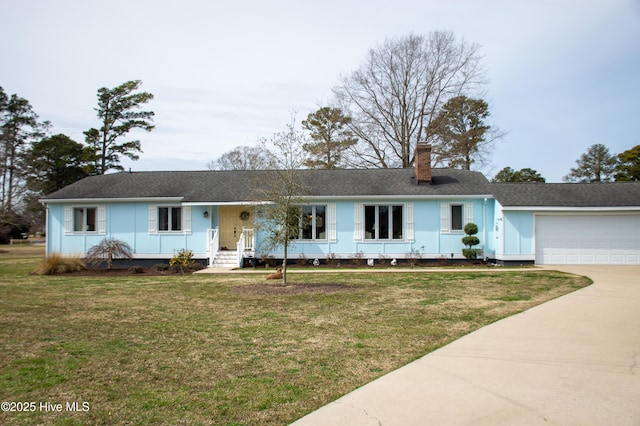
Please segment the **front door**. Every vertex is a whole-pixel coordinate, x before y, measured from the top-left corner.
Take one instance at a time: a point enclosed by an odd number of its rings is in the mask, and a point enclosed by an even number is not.
[[[238,241],[242,232],[242,227],[250,227],[253,219],[253,209],[245,206],[221,206],[219,210],[220,250],[236,250]]]

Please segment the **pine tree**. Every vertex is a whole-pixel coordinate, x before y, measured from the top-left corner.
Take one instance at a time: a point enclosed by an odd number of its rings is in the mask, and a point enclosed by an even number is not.
[[[315,169],[328,169],[341,168],[343,161],[343,152],[353,145],[358,141],[348,127],[351,122],[351,118],[345,115],[340,108],[323,107],[314,113],[308,115],[307,119],[302,122],[303,127],[309,131],[312,141],[304,144],[303,148],[309,157],[304,164],[307,167]]]

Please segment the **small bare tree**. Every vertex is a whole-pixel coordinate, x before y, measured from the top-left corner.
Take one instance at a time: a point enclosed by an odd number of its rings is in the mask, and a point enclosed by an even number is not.
[[[123,241],[112,238],[105,238],[96,245],[90,248],[87,253],[86,258],[88,265],[97,266],[106,260],[108,269],[112,269],[113,260],[122,258],[129,259],[133,258],[133,251],[130,245]]]
[[[257,222],[257,226],[266,236],[263,245],[262,250],[267,253],[282,247],[284,256],[282,268],[283,282],[287,284],[287,265],[289,248],[294,244],[299,232],[302,209],[304,186],[301,180],[301,170],[305,158],[302,146],[305,141],[304,133],[296,128],[294,117],[284,132],[275,133],[269,143],[272,147],[278,167],[269,178],[253,184],[254,190],[253,195],[257,202],[264,203],[259,210],[261,219]]]
[[[413,167],[415,146],[418,141],[430,142],[429,123],[435,118],[443,104],[450,98],[475,91],[485,83],[485,74],[480,64],[479,45],[458,42],[452,32],[437,31],[424,36],[412,34],[396,39],[388,39],[369,51],[361,67],[349,75],[341,77],[340,82],[333,90],[344,113],[352,118],[350,128],[360,141],[349,149],[353,165],[363,167]],[[434,163],[438,163],[438,153],[434,151]]]

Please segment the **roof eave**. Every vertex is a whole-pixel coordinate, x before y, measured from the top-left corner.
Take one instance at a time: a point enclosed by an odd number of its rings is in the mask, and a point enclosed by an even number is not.
[[[617,211],[640,211],[640,206],[560,206],[509,206],[502,205],[502,211],[524,211],[547,212],[567,212],[565,211],[592,212]]]
[[[42,198],[38,200],[41,204],[84,203],[82,204],[95,203],[114,203],[137,202],[181,202],[185,197],[134,197],[132,198],[79,198],[57,199],[52,199]]]

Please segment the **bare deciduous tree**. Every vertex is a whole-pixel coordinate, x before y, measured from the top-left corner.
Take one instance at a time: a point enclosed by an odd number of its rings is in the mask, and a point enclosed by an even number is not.
[[[273,154],[262,144],[255,146],[240,146],[226,152],[215,160],[208,163],[206,167],[210,170],[263,170],[272,169],[276,167]]]
[[[269,179],[254,183],[254,197],[257,202],[264,203],[260,208],[260,219],[257,225],[266,236],[263,242],[262,251],[269,252],[276,249],[282,248],[284,257],[282,266],[283,282],[287,283],[287,264],[289,248],[295,243],[295,237],[299,234],[304,188],[300,174],[305,158],[302,147],[306,140],[304,134],[296,128],[294,118],[283,132],[275,133],[271,140],[263,142],[272,146],[278,166]]]
[[[112,238],[105,238],[97,244],[89,249],[86,255],[87,264],[96,266],[105,261],[107,262],[107,268],[111,270],[114,259],[131,259],[133,256],[133,250],[129,244],[123,241]]]
[[[414,150],[417,142],[423,140],[430,141],[429,124],[436,116],[443,104],[450,98],[464,94],[471,94],[482,87],[485,82],[485,74],[480,64],[479,46],[460,41],[450,32],[437,31],[424,36],[412,34],[397,39],[388,39],[369,52],[360,68],[349,75],[340,77],[340,83],[333,89],[339,104],[345,113],[354,119],[349,127],[361,141],[350,149],[354,165],[362,167],[411,167],[414,162]],[[434,161],[438,162],[438,153],[434,152]]]

